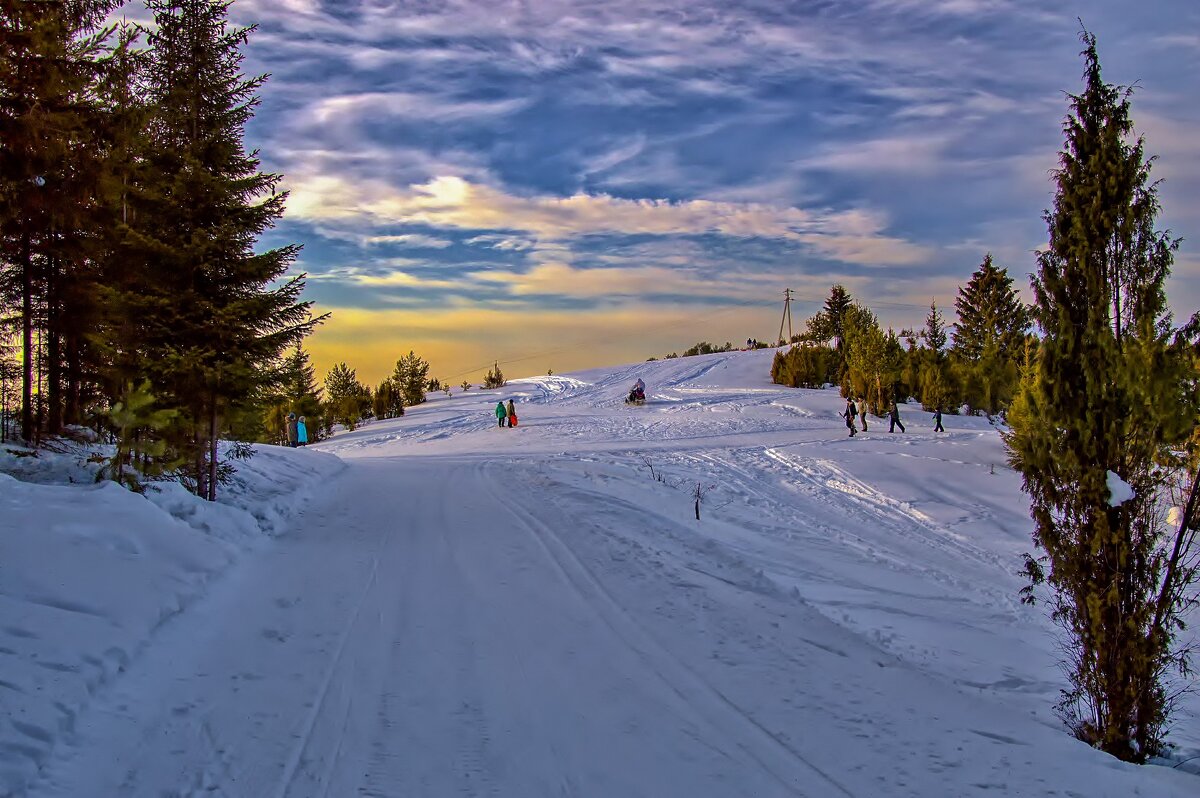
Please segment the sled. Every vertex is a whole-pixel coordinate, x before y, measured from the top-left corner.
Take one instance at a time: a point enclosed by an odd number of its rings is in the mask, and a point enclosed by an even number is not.
[[[626,404],[639,406],[644,405],[646,401],[645,398],[634,398],[626,397],[625,402]]]
[[[513,415],[508,417],[510,427],[516,427],[518,424],[518,420],[517,416]]]

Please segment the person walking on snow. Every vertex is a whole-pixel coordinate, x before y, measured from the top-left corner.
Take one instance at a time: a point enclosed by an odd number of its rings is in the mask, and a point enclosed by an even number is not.
[[[890,433],[894,432],[895,427],[898,426],[903,434],[906,431],[900,419],[897,402],[893,401],[890,412],[890,426],[889,431]]]
[[[945,432],[945,431],[942,425],[942,412],[938,406],[933,415],[933,419],[935,423],[935,432]]]
[[[286,433],[289,447],[296,448],[298,439],[298,426],[295,413],[289,413],[287,418]]]
[[[856,433],[855,423],[854,422],[857,410],[853,401],[848,399],[845,411],[842,415],[846,420],[846,424],[849,430],[849,436],[854,437]]]
[[[506,413],[508,420],[508,424],[509,428],[517,426],[518,422],[517,414],[516,413],[513,400],[509,399],[507,403]]]
[[[308,442],[308,437],[305,416],[299,416],[297,423],[297,441],[299,446],[306,446]]]
[[[867,432],[867,418],[868,406],[865,398],[860,398],[858,406],[862,432]]]
[[[506,408],[503,399],[497,403],[495,413],[498,420],[498,427],[504,427],[508,416],[508,412]]]

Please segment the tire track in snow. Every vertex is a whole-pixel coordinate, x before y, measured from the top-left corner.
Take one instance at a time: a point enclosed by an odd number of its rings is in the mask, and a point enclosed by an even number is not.
[[[816,794],[824,797],[833,793],[856,798],[847,788],[754,718],[660,644],[616,601],[599,580],[550,527],[524,508],[515,503],[489,480],[487,484],[493,499],[521,522],[521,526],[530,533],[564,580],[619,638],[636,653],[673,692],[704,719],[712,729],[722,733],[737,728],[736,746],[791,794],[809,796],[788,778],[798,769],[810,776],[815,776],[831,789]]]
[[[384,545],[389,542],[394,532],[390,530],[384,534],[372,558],[371,570],[350,614],[318,690],[312,707],[305,720],[302,731],[287,760],[274,794],[275,798],[286,798],[308,747],[318,720],[325,706],[325,701],[347,648],[347,643],[355,630],[357,623],[367,599],[377,583],[380,554]],[[345,725],[339,729],[338,748],[345,733]]]

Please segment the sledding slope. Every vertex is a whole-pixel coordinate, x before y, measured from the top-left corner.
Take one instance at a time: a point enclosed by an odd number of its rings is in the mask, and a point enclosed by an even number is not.
[[[348,462],[344,471],[315,488],[295,525],[182,613],[77,722],[72,742],[57,746],[29,795],[440,796],[771,796],[1196,795],[1200,779],[1179,769],[1126,766],[1071,739],[1049,712],[1061,685],[1053,628],[1041,610],[1018,602],[1020,554],[1029,548],[1028,508],[994,429],[984,419],[947,416],[944,436],[915,407],[901,410],[908,432],[891,434],[876,419],[867,433],[847,440],[836,391],[796,391],[770,385],[769,350],[679,359],[516,381],[499,390],[440,396],[394,420],[371,423],[319,445]],[[1194,702],[1181,717],[1176,737],[1185,751],[1200,748]],[[508,397],[517,401],[519,427],[498,429],[491,409]],[[648,404],[629,408],[621,399],[638,376],[647,383]]]

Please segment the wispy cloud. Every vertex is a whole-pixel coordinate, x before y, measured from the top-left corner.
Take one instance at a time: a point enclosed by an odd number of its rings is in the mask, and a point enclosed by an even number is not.
[[[1029,250],[1046,236],[1040,213],[1049,206],[1066,92],[1079,88],[1078,10],[1034,0],[847,0],[836,4],[651,0],[447,0],[437,3],[240,0],[231,7],[237,22],[262,24],[248,49],[247,70],[273,73],[250,134],[269,168],[285,173],[292,195],[281,234],[307,241],[304,261],[324,302],[345,309],[411,302],[413,325],[428,311],[471,300],[497,312],[529,314],[543,337],[561,333],[552,317],[563,306],[595,312],[596,331],[627,317],[599,312],[635,306],[639,290],[684,306],[795,288],[822,295],[830,282],[842,281],[862,296],[892,303],[895,323],[920,323],[929,295],[952,290],[988,250],[1003,254],[1013,274],[1032,270]],[[1099,34],[1107,79],[1144,86],[1134,97],[1134,116],[1163,179],[1164,223],[1187,239],[1173,285],[1200,278],[1200,267],[1186,249],[1200,239],[1200,154],[1194,145],[1200,90],[1188,71],[1169,67],[1200,52],[1197,11],[1190,0],[1166,0],[1140,9],[1136,27],[1119,3],[1092,4],[1084,21]],[[433,348],[470,325],[475,303],[428,334]],[[494,337],[517,323],[514,316],[479,316]],[[463,353],[484,354],[487,341],[459,339]]]
[[[440,249],[452,246],[454,242],[448,240],[422,234],[393,234],[389,235],[372,235],[361,239],[365,245],[398,245],[415,248],[427,248]]]
[[[885,264],[912,263],[926,254],[920,246],[894,237],[878,237],[883,227],[881,215],[859,212],[825,212],[751,204],[708,201],[627,200],[606,195],[576,194],[568,197],[516,196],[485,185],[476,185],[457,177],[442,177],[398,191],[386,185],[353,185],[334,176],[324,175],[293,183],[292,215],[322,223],[334,219],[369,219],[384,223],[412,223],[447,229],[524,231],[539,240],[558,240],[603,233],[631,235],[688,235],[717,234],[730,237],[791,239],[813,245],[826,254],[855,263]]]

